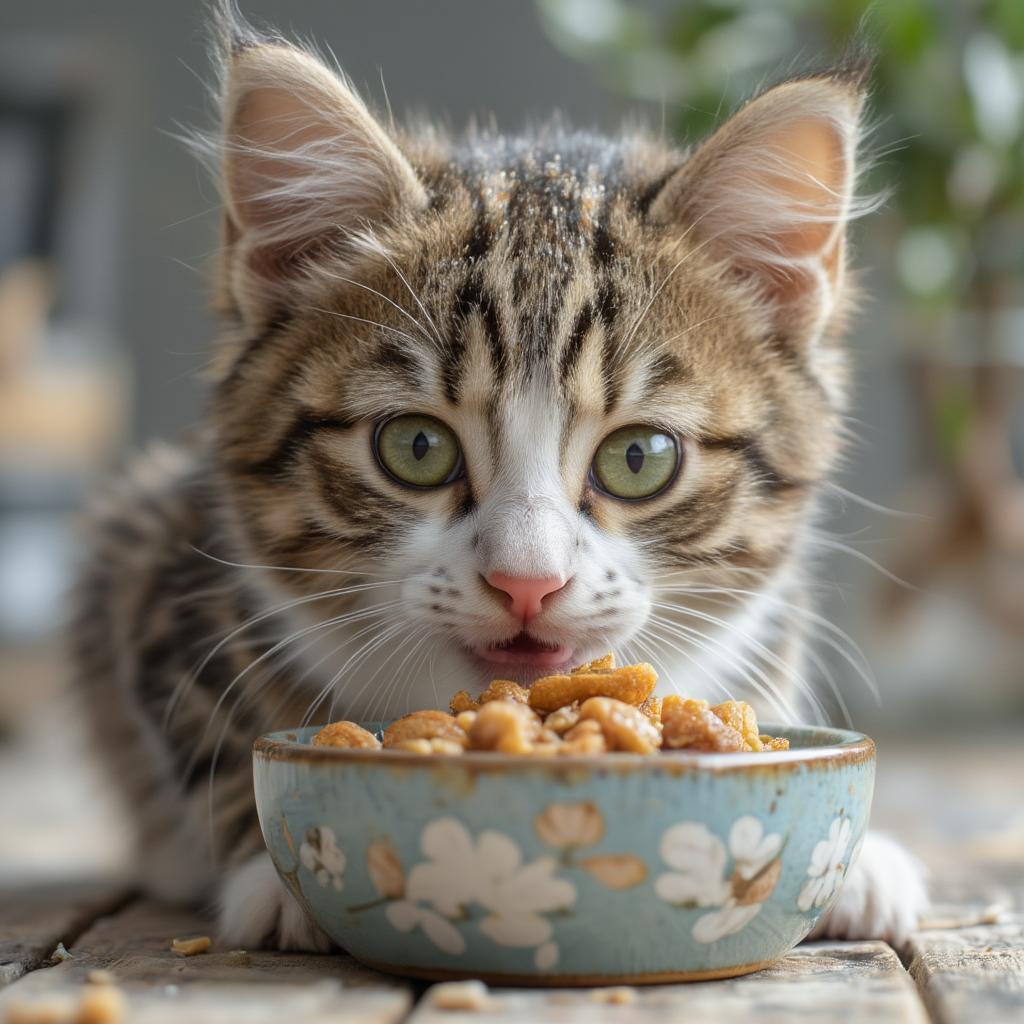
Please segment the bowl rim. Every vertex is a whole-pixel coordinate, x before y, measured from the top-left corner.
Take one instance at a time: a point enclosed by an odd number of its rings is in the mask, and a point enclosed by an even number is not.
[[[553,758],[475,751],[456,756],[441,754],[421,754],[405,751],[314,746],[299,735],[321,727],[313,726],[275,731],[258,737],[253,744],[253,760],[348,764],[374,764],[382,767],[417,766],[424,768],[461,768],[475,772],[494,770],[561,773],[582,769],[622,772],[649,771],[679,774],[690,772],[727,773],[759,768],[773,770],[811,766],[832,767],[875,760],[875,742],[864,733],[827,726],[789,726],[764,723],[763,728],[774,735],[797,731],[823,732],[835,737],[837,742],[780,751],[737,753],[699,752],[684,750],[660,752],[656,755],[620,752],[584,755],[566,755]]]

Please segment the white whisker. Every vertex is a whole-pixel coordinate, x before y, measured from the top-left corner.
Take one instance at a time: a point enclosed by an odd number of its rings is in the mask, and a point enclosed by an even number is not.
[[[818,714],[823,720],[826,716],[812,686],[793,666],[787,663],[762,642],[728,621],[683,605],[654,602],[654,606],[698,619],[721,629],[727,634],[737,637],[753,648],[756,653],[780,672],[783,677],[793,682],[816,708]],[[738,653],[718,639],[701,633],[702,638],[713,644],[728,656],[735,655],[742,658]],[[777,690],[764,673],[755,668],[768,687]],[[671,624],[687,630],[698,632],[689,627],[668,620]],[[751,664],[747,659],[743,659],[747,664]]]
[[[739,673],[751,688],[772,705],[788,723],[799,721],[799,715],[763,670],[740,653],[715,638],[692,627],[685,626],[660,616],[652,615],[651,620],[664,630],[714,656],[713,646],[733,669]],[[716,679],[719,688],[732,700],[733,694]]]
[[[200,661],[197,666],[180,680],[169,697],[164,714],[164,727],[172,720],[176,708],[184,696],[191,688],[213,658],[230,642],[254,625],[297,607],[328,598],[346,596],[385,586],[392,585],[398,581],[385,580],[371,583],[362,583],[347,587],[323,591],[282,602],[247,619],[234,628],[213,647]]]

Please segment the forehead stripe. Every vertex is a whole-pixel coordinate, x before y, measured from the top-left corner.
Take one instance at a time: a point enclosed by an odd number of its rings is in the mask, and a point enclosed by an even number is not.
[[[569,338],[565,345],[561,356],[559,368],[559,382],[565,386],[579,359],[585,339],[594,323],[595,317],[595,311],[593,303],[588,300],[580,308],[574,320]]]
[[[592,258],[596,268],[605,268],[615,259],[615,243],[603,221],[599,220],[593,230],[591,250]]]

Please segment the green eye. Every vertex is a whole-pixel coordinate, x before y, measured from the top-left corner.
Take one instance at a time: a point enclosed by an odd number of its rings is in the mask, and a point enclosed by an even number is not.
[[[615,431],[600,444],[593,462],[592,475],[598,487],[612,496],[626,500],[638,500],[652,497],[666,488],[675,477],[680,460],[679,446],[673,437],[653,427],[641,425],[631,425]]]
[[[386,472],[397,481],[410,486],[425,488],[436,487],[450,482],[460,475],[462,464],[462,453],[456,436],[446,425],[433,417],[417,414],[408,414],[395,417],[379,425],[374,437],[374,449],[379,462]]]

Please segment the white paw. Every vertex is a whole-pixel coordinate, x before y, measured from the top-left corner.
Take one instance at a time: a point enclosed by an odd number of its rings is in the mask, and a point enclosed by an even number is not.
[[[248,949],[267,947],[283,950],[325,952],[332,948],[332,941],[306,914],[280,880],[267,853],[257,855],[234,869],[222,885],[219,902],[218,931],[220,940],[230,947]]]
[[[865,836],[859,855],[848,871],[837,903],[815,928],[808,938],[863,939],[881,939],[900,946],[916,928],[928,905],[924,866],[895,840],[881,833],[869,831]]]

